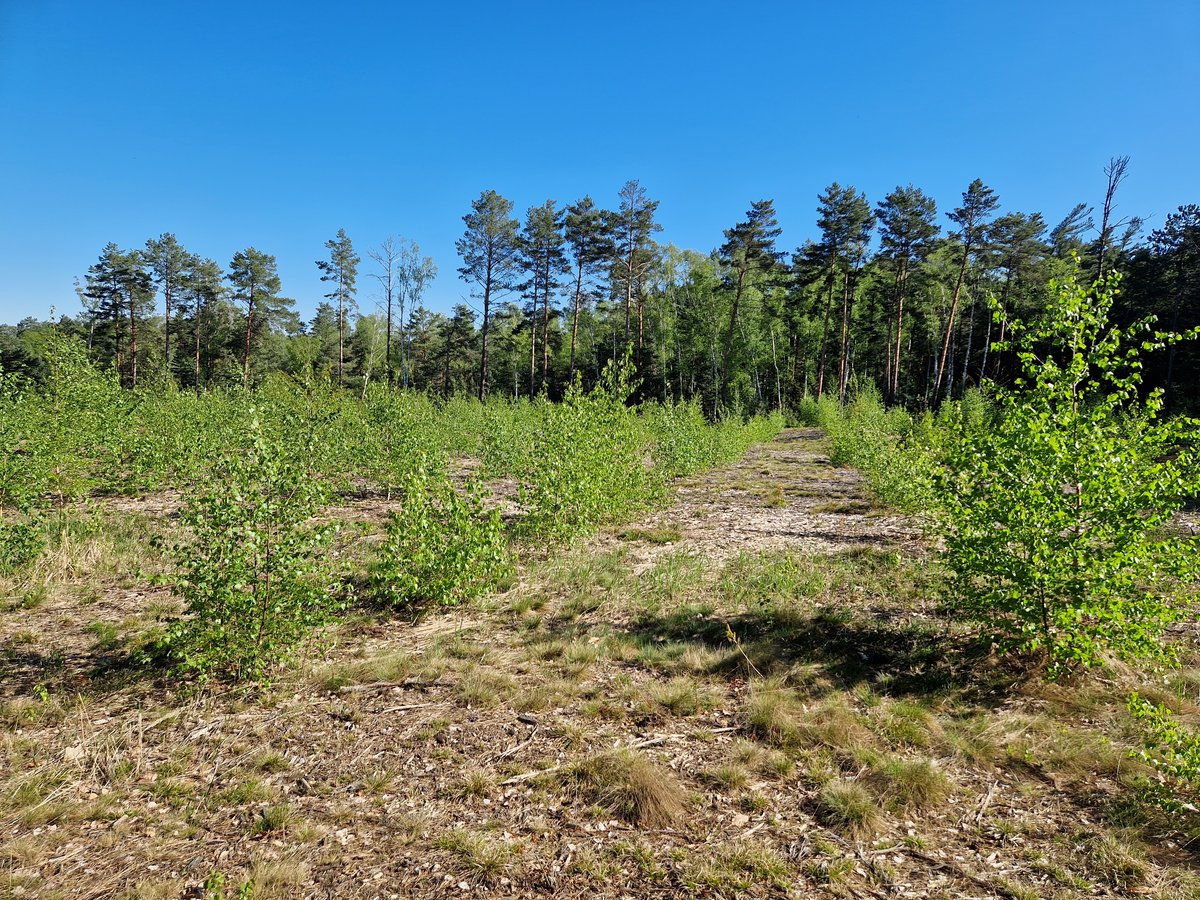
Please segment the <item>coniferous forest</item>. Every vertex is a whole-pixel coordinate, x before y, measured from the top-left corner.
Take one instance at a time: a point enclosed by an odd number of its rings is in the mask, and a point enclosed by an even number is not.
[[[1152,314],[1163,327],[1178,331],[1200,321],[1200,207],[1182,204],[1153,228],[1117,207],[1130,159],[1121,157],[1098,172],[1096,201],[1082,201],[1057,223],[1037,211],[1010,210],[981,179],[969,183],[959,198],[934,198],[910,183],[876,199],[835,181],[813,199],[818,238],[791,247],[779,226],[772,200],[755,200],[710,248],[679,248],[662,231],[651,191],[631,180],[610,200],[547,201],[520,213],[509,200],[489,189],[470,204],[456,259],[433,260],[408,238],[351,236],[338,229],[313,265],[326,294],[308,322],[299,317],[268,249],[240,248],[226,262],[198,257],[170,231],[134,247],[105,246],[77,283],[78,309],[51,323],[30,318],[0,328],[0,369],[39,380],[45,376],[44,335],[51,324],[84,340],[97,367],[117,371],[126,387],[169,384],[196,391],[254,384],[276,370],[306,382],[321,378],[355,391],[377,381],[445,398],[453,395],[561,398],[575,377],[587,388],[630,347],[644,398],[698,401],[709,417],[793,409],[803,397],[846,399],[851,384],[871,382],[888,403],[931,409],[987,381],[1005,384],[1015,374],[1012,356],[992,347],[1006,338],[996,310],[1024,319],[1045,308],[1049,281],[1071,268],[1076,255],[1087,277],[1123,273],[1112,317],[1124,324]],[[1194,343],[1151,354],[1146,363],[1146,386],[1163,388],[1169,410],[1194,409],[1200,394],[1200,363]],[[447,313],[430,311],[423,299],[432,280],[458,277],[470,296]]]

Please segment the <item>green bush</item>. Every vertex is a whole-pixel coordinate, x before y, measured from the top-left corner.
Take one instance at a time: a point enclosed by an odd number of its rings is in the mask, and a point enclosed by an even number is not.
[[[1188,495],[1200,487],[1195,420],[1159,420],[1162,399],[1157,392],[1139,400],[1140,354],[1179,338],[1151,331],[1149,321],[1123,330],[1107,320],[1119,279],[1115,275],[1086,289],[1073,274],[1060,284],[1052,283],[1052,299],[1042,316],[1030,324],[1008,323],[1022,374],[1012,390],[996,390],[997,420],[988,428],[973,428],[966,417],[951,425],[956,439],[947,444],[938,480],[948,564],[968,613],[985,624],[1004,648],[1045,652],[1052,673],[1078,665],[1094,666],[1108,650],[1124,656],[1162,658],[1171,654],[1160,640],[1166,627],[1185,612],[1183,585],[1200,575],[1197,541],[1164,530]]]
[[[1142,749],[1133,751],[1131,755],[1140,759],[1167,779],[1174,800],[1181,794],[1194,794],[1200,783],[1200,734],[1187,728],[1167,706],[1149,701],[1135,692],[1129,698],[1128,707],[1134,719],[1138,721],[1143,731],[1144,745]]]
[[[805,416],[826,431],[832,443],[831,461],[838,465],[853,466],[863,473],[877,499],[886,504],[910,512],[926,512],[936,500],[933,487],[935,429],[928,420],[914,418],[902,409],[885,407],[878,391],[871,382],[855,382],[848,404],[843,408],[832,398],[826,397],[812,403],[804,411]]]
[[[43,530],[33,521],[14,521],[10,522],[0,521],[0,575],[9,575],[31,563],[39,557],[45,546],[45,538]]]
[[[261,681],[313,628],[326,622],[340,606],[340,584],[326,556],[335,527],[311,521],[329,492],[304,462],[312,450],[311,443],[288,448],[267,438],[254,410],[250,409],[250,449],[228,452],[216,469],[214,482],[187,501],[180,519],[193,538],[172,548],[179,571],[173,582],[186,604],[185,616],[171,624],[161,644],[179,674]]]
[[[539,536],[570,537],[587,532],[600,524],[616,521],[650,505],[665,493],[664,478],[649,465],[651,437],[635,411],[626,404],[631,391],[628,366],[608,364],[600,383],[588,393],[573,385],[560,405],[545,405],[520,472],[520,499],[527,512],[522,529]]]
[[[480,596],[511,571],[500,515],[497,510],[486,511],[480,489],[474,485],[461,494],[446,477],[433,477],[423,469],[410,474],[402,484],[403,510],[393,516],[378,555],[371,567],[370,582],[374,595],[393,606],[417,603],[456,605]]]

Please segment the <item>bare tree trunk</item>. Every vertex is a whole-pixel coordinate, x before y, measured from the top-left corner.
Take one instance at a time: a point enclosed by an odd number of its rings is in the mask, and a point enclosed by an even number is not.
[[[544,275],[543,295],[542,350],[542,389],[548,391],[549,341],[549,331],[550,315],[549,311],[550,289],[550,280],[549,263],[547,263]]]
[[[247,316],[247,325],[244,352],[244,385],[248,385],[250,363],[251,341],[253,322],[254,299],[252,291],[248,300]],[[340,366],[339,368],[339,377],[340,375]]]
[[[131,331],[130,340],[131,382],[131,387],[136,388],[137,384],[137,340],[136,317],[136,300],[133,292],[131,289],[129,298],[130,306],[130,327]]]
[[[568,383],[573,382],[575,373],[575,365],[578,330],[582,293],[583,264],[581,260],[577,266],[577,274],[574,298],[571,334],[570,355]]]
[[[194,315],[194,375],[195,389],[198,395],[201,391],[201,304],[197,297]]]
[[[817,369],[817,399],[820,400],[823,395],[826,360],[826,347],[832,307],[832,300],[835,283],[835,273],[832,269],[828,277],[829,287],[823,312],[822,329],[818,350]]]
[[[719,384],[717,388],[720,395],[724,400],[728,384],[729,370],[740,303],[744,291],[745,268],[739,270],[726,338],[721,367]]]
[[[899,275],[896,318],[895,327],[895,345],[894,352],[891,356],[891,379],[889,383],[889,400],[894,403],[899,391],[900,368],[903,336],[903,317],[906,294],[908,271],[908,261],[906,257],[901,262],[901,267]]]
[[[493,260],[490,253],[486,265],[483,304],[483,318],[481,328],[481,349],[480,370],[478,390],[478,398],[482,403],[486,398],[488,367],[488,343],[490,320],[490,298],[492,287]]]
[[[957,278],[950,309],[933,391],[933,401],[938,403],[945,372],[945,366],[956,319],[956,315],[961,295],[961,291],[970,254],[971,244],[964,244],[963,258]]]

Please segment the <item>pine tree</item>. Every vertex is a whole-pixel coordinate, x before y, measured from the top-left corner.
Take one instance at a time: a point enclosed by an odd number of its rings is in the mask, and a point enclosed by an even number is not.
[[[324,244],[331,253],[329,260],[318,260],[316,264],[322,273],[321,280],[333,283],[333,289],[325,296],[336,303],[338,314],[338,384],[344,386],[345,338],[350,310],[357,307],[355,298],[357,267],[361,259],[355,254],[352,243],[344,229],[339,229],[335,237]]]
[[[456,249],[464,263],[458,270],[462,280],[475,284],[484,303],[480,328],[480,350],[478,396],[481,401],[487,397],[489,370],[488,343],[492,301],[499,295],[514,288],[520,267],[518,233],[519,223],[512,215],[512,203],[494,191],[488,190],[472,203],[472,211],[463,217],[466,227],[465,233],[456,243]]]
[[[551,317],[551,298],[561,286],[559,277],[568,271],[565,254],[562,215],[556,208],[555,200],[547,200],[542,205],[529,208],[521,237],[521,258],[527,277],[521,286],[531,303],[530,396],[536,395],[536,363],[539,326],[541,330],[541,366],[540,389],[546,390],[549,367],[549,328]],[[539,299],[541,308],[540,318],[538,313]]]
[[[940,400],[956,318],[967,268],[973,256],[985,248],[989,219],[999,206],[999,201],[994,192],[979,179],[974,179],[964,193],[962,205],[947,215],[959,228],[957,235],[961,253],[961,260],[949,311],[934,386],[933,395],[935,403]]]
[[[142,256],[138,251],[122,251],[112,242],[105,246],[97,263],[89,268],[84,295],[95,305],[96,319],[110,323],[113,334],[113,358],[118,369],[126,373],[125,384],[133,389],[137,386],[138,370],[138,321],[149,315],[153,307],[153,287]],[[128,319],[127,355],[122,353],[122,340],[126,315]]]
[[[895,402],[899,392],[904,326],[904,309],[912,270],[922,263],[933,249],[933,242],[939,231],[936,221],[936,202],[911,184],[906,187],[898,186],[876,206],[880,227],[881,256],[890,262],[893,272],[894,317],[889,324],[890,338],[885,363],[886,394],[889,402]]]
[[[173,313],[190,259],[189,255],[173,234],[164,232],[159,238],[148,240],[143,254],[155,284],[164,297],[164,355],[168,372],[172,369],[171,332],[173,325]]]
[[[182,272],[179,295],[179,313],[181,318],[186,319],[190,317],[193,346],[193,383],[195,391],[200,392],[203,386],[202,369],[202,337],[211,328],[212,310],[225,294],[222,282],[223,274],[219,265],[215,261],[187,253],[185,266]]]
[[[231,286],[231,299],[246,306],[245,335],[243,361],[243,381],[248,384],[250,377],[250,363],[253,345],[261,341],[262,336],[277,326],[295,326],[299,323],[293,309],[295,301],[280,296],[281,282],[278,275],[275,257],[252,248],[236,252],[231,262],[227,278]]]
[[[838,274],[842,274],[843,302],[841,357],[839,372],[839,389],[844,394],[846,376],[852,283],[858,265],[862,262],[874,218],[865,196],[850,186],[844,188],[834,181],[818,198],[818,225],[823,237],[815,249],[823,262],[826,292],[821,317],[821,328],[817,362],[817,397],[823,396],[829,335],[833,312],[833,301]]]
[[[719,261],[728,268],[727,287],[732,293],[732,302],[728,326],[726,330],[718,390],[719,394],[728,402],[729,371],[739,312],[747,289],[758,279],[776,272],[781,256],[776,250],[775,241],[781,233],[771,199],[753,202],[745,220],[724,231],[725,242],[718,251]]]
[[[566,208],[564,220],[565,238],[574,268],[574,280],[568,382],[573,381],[576,368],[576,355],[581,310],[585,299],[591,292],[593,278],[599,273],[600,265],[604,260],[612,257],[615,251],[612,227],[612,213],[596,207],[589,195]]]
[[[616,255],[611,279],[613,290],[623,293],[625,323],[624,341],[627,348],[631,343],[631,319],[635,297],[638,319],[638,349],[640,354],[644,344],[644,293],[641,282],[656,259],[655,246],[652,235],[663,228],[653,220],[659,203],[649,200],[645,190],[637,180],[630,180],[623,185],[619,193],[620,202],[613,224]]]

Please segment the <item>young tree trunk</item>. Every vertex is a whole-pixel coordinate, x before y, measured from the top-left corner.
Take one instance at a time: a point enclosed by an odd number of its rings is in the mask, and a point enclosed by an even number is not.
[[[136,305],[135,295],[131,289],[129,298],[130,310],[130,353],[131,387],[136,389],[137,383],[137,340],[136,317]]]
[[[729,371],[735,331],[739,310],[744,288],[745,268],[739,270],[731,312],[729,325],[727,330],[721,366],[719,383],[717,387],[718,393],[722,400],[728,400],[726,393],[728,386]]]
[[[542,346],[542,370],[541,381],[542,389],[548,391],[549,343],[549,331],[550,315],[549,311],[550,289],[550,278],[549,265],[548,263],[544,274],[543,299]]]
[[[843,307],[839,360],[839,402],[845,404],[848,383],[850,322],[852,289],[851,288],[851,270],[848,269],[844,276]]]
[[[173,302],[170,278],[165,281],[164,287],[165,309],[164,332],[164,354],[168,375],[172,375],[171,338],[171,317]]]
[[[250,364],[251,340],[253,323],[254,303],[253,291],[252,290],[248,301],[247,316],[247,325],[244,352],[244,385],[248,385]],[[339,368],[339,377],[340,375],[340,366]]]
[[[344,335],[345,329],[344,298],[339,288],[338,305],[338,378],[339,386],[344,386]]]
[[[971,248],[971,244],[964,244],[963,257],[952,298],[947,325],[943,341],[936,379],[934,383],[933,398],[934,403],[939,402],[945,371],[945,367],[956,320],[956,316]]]
[[[194,381],[197,394],[201,393],[201,304],[197,297],[194,315]]]
[[[478,391],[478,398],[482,403],[486,399],[488,372],[488,343],[490,320],[490,299],[492,288],[493,259],[490,253],[489,254],[486,266],[483,301],[483,317],[480,335],[481,342],[480,369]]]
[[[824,308],[822,320],[822,331],[818,349],[817,370],[817,399],[820,400],[823,395],[826,360],[826,347],[832,307],[832,300],[835,284],[835,272],[831,270],[828,279],[829,287]]]
[[[900,272],[898,278],[898,289],[895,328],[895,340],[894,353],[890,353],[891,361],[891,376],[888,388],[889,401],[894,403],[899,392],[899,384],[903,334],[903,317],[906,294],[908,271],[908,261],[906,257],[901,262]]]
[[[570,356],[568,382],[573,382],[574,378],[578,329],[582,295],[583,264],[581,260],[577,265],[577,273],[574,297],[572,326],[571,331]]]

